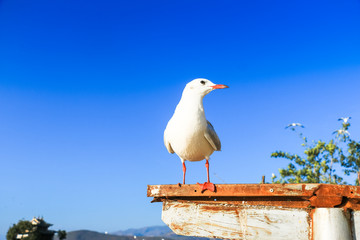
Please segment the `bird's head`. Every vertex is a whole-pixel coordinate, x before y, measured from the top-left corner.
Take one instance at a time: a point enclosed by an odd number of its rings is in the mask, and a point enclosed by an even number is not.
[[[229,87],[227,85],[219,84],[215,84],[210,81],[210,80],[202,78],[197,78],[188,83],[185,88],[184,91],[190,94],[196,94],[202,96],[204,96],[210,92],[216,89],[220,89],[227,88]]]

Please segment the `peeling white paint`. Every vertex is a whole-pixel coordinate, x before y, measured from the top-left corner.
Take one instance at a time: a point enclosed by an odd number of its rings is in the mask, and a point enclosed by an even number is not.
[[[192,236],[207,237],[211,238],[214,237],[226,239],[255,239],[278,240],[287,240],[291,238],[295,240],[308,240],[310,226],[309,219],[309,215],[307,211],[303,209],[279,209],[275,207],[265,206],[247,206],[231,205],[221,206],[214,204],[196,203],[190,202],[186,203],[168,202],[166,206],[170,207],[162,213],[162,219],[176,234]]]
[[[306,184],[305,186],[305,190],[314,190],[319,187],[319,184]]]
[[[295,190],[302,191],[302,185],[296,184],[292,184],[294,185],[289,185],[288,184],[287,189],[289,189]]]
[[[151,195],[156,196],[158,196],[160,192],[160,186],[155,186],[155,187],[151,189]]]

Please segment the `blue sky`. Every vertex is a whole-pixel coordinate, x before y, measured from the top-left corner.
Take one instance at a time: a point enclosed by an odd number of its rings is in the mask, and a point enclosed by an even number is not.
[[[311,139],[330,139],[332,131],[339,127],[338,117],[352,116],[351,137],[360,139],[359,88],[360,84],[360,1],[354,1],[185,1],[137,1],[1,0],[0,8],[0,236],[4,236],[9,226],[21,219],[30,219],[34,216],[41,216],[54,225],[53,229],[110,231],[161,224],[161,203],[151,204],[146,195],[146,184],[170,184],[180,182],[182,177],[181,163],[177,156],[168,154],[163,144],[163,131],[174,110],[186,83],[197,77],[207,78],[216,83],[230,85],[229,89],[214,91],[204,99],[206,115],[213,124],[222,142],[223,150],[213,154],[210,163],[210,175],[215,183],[258,183],[264,174],[268,177],[287,165],[287,161],[268,157],[274,150],[299,151],[299,140],[295,134],[283,128],[290,122],[302,122],[306,127],[303,132]],[[188,163],[187,183],[206,181],[204,162]]]

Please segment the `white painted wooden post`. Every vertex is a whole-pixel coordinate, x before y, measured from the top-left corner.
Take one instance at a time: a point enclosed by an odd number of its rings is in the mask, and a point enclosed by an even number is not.
[[[351,215],[347,216],[343,209],[339,208],[316,208],[313,215],[313,240],[352,240],[351,231],[350,221],[350,216]]]
[[[353,239],[355,240],[359,240],[360,238],[360,211],[353,211],[352,214],[352,223],[353,235]]]

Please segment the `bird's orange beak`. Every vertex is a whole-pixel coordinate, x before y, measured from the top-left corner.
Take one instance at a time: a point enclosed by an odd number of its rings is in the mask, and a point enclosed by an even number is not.
[[[229,88],[227,85],[219,84],[217,84],[211,87],[214,89],[220,89]]]

